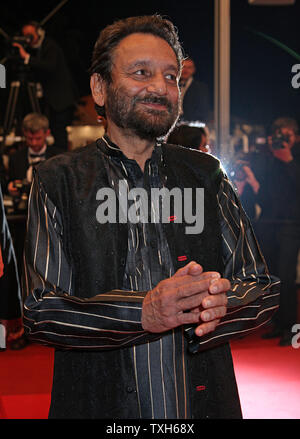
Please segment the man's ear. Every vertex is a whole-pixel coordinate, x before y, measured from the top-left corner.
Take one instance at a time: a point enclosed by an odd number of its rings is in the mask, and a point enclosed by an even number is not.
[[[104,106],[105,100],[105,85],[104,81],[100,75],[96,73],[94,73],[91,77],[90,82],[90,86],[93,98],[96,104],[100,106],[100,107]]]

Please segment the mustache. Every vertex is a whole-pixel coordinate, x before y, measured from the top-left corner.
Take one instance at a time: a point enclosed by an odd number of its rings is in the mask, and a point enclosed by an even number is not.
[[[152,95],[148,95],[142,98],[140,97],[136,97],[135,99],[135,103],[139,102],[144,103],[157,104],[161,105],[166,106],[169,111],[172,111],[173,107],[172,103],[165,97],[161,96],[162,97]]]

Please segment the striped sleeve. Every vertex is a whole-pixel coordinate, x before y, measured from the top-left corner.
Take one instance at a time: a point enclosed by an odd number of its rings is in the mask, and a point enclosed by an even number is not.
[[[244,335],[264,325],[272,316],[279,306],[279,298],[280,280],[270,274],[258,244],[250,222],[229,180],[223,177],[217,197],[222,236],[224,271],[224,277],[231,281],[231,288],[228,292],[228,298],[227,313],[221,320],[215,331],[200,338],[195,336],[193,327],[185,328],[189,341],[189,350],[194,353],[228,341],[236,337]]]
[[[22,316],[22,308],[21,291],[16,258],[12,238],[10,232],[8,223],[5,212],[1,187],[0,185],[0,319],[7,320],[19,318]]]
[[[112,349],[141,343],[157,338],[157,335],[150,334],[144,331],[141,325],[142,302],[146,292],[139,292],[116,290],[90,298],[80,298],[75,296],[72,270],[64,251],[64,238],[63,227],[59,210],[53,205],[35,176],[33,183],[29,200],[27,232],[24,256],[24,271],[23,288],[26,299],[24,305],[24,327],[29,337],[34,341],[62,348],[83,349]]]

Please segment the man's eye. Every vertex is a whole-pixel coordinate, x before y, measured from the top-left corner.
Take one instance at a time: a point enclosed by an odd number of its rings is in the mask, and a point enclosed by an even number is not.
[[[175,82],[177,78],[176,75],[172,74],[167,74],[165,75],[166,79],[167,79]]]
[[[142,69],[135,71],[134,73],[139,76],[145,76],[146,74],[146,70]]]

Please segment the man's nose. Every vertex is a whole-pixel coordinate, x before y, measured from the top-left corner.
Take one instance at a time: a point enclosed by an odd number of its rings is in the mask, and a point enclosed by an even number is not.
[[[30,143],[31,143],[32,146],[34,146],[38,145],[40,141],[37,139],[31,139]]]
[[[152,93],[162,96],[167,94],[167,87],[166,80],[163,74],[162,73],[158,73],[154,75],[151,78],[147,87],[147,92]]]

